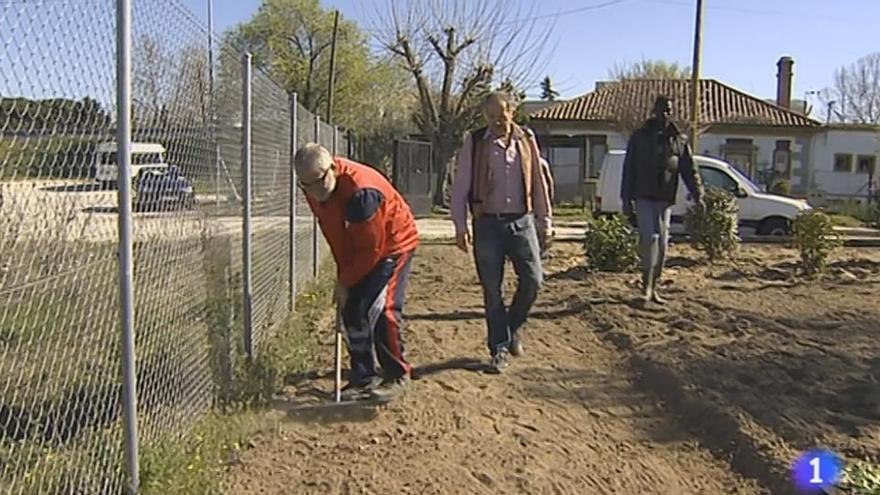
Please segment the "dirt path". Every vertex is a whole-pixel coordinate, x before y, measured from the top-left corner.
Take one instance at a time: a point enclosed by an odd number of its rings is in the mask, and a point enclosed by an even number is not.
[[[766,492],[754,482],[732,473],[729,465],[716,459],[687,434],[655,400],[639,392],[615,347],[600,340],[591,325],[570,302],[571,290],[578,290],[576,282],[564,277],[551,278],[541,296],[525,338],[526,353],[501,377],[480,373],[480,363],[486,359],[480,293],[470,258],[447,246],[424,246],[418,254],[408,298],[408,357],[418,367],[413,386],[403,399],[371,416],[332,422],[290,418],[280,407],[278,432],[256,440],[230,472],[227,485],[230,493],[325,494],[337,493],[490,494],[502,493],[569,494],[598,493],[621,494],[749,494]],[[328,390],[332,382],[323,378],[290,389],[291,401],[314,385]],[[563,255],[547,265],[550,272],[565,271]]]

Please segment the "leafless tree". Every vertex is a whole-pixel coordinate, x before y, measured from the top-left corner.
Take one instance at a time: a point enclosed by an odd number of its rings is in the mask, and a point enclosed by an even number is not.
[[[377,9],[371,28],[379,43],[397,58],[416,83],[419,103],[415,121],[422,133],[433,143],[435,168],[438,172],[434,198],[435,205],[444,203],[444,186],[450,161],[466,130],[479,124],[479,98],[494,87],[505,81],[520,89],[537,85],[547,59],[552,23],[548,16],[539,14],[536,5],[529,9],[514,8],[505,0],[389,0],[384,8]]]
[[[616,63],[609,71],[609,77],[614,80],[653,79],[686,79],[690,77],[691,73],[691,69],[685,66],[681,66],[676,62],[669,62],[662,60],[655,60],[643,59],[636,62],[624,62]]]
[[[880,124],[880,51],[863,57],[852,64],[839,68],[834,74],[834,84],[820,94],[820,98],[824,105],[831,110],[838,121],[846,123],[871,124]]]

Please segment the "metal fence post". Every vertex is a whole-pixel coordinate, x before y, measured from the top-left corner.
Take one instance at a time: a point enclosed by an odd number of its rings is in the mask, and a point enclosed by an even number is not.
[[[395,139],[393,143],[392,166],[392,174],[391,172],[392,182],[393,186],[400,192],[407,192],[402,190],[400,182],[401,178],[400,173],[400,153],[401,143],[399,139]]]
[[[252,165],[252,57],[250,53],[244,53],[242,60],[243,96],[242,129],[242,186],[243,220],[242,257],[244,344],[245,352],[249,358],[254,358],[253,340],[252,289],[252,228],[251,224],[252,208],[251,201]]]
[[[120,294],[121,352],[126,464],[130,493],[137,494],[139,490],[138,432],[134,326],[133,250],[132,227],[131,160],[131,82],[132,46],[131,31],[132,27],[131,0],[116,0],[116,37],[117,145],[118,183],[119,286]]]
[[[317,217],[313,215],[313,227],[312,231],[313,235],[312,242],[312,249],[313,253],[312,260],[313,264],[312,271],[314,279],[318,279],[319,273],[320,258],[319,239],[320,235],[319,230],[320,230]],[[320,143],[320,126],[321,122],[319,116],[315,115],[314,118],[314,143]]]
[[[294,164],[294,157],[298,147],[298,119],[297,96],[296,92],[290,93],[290,134],[289,195],[289,257],[288,261],[289,277],[289,309],[291,312],[295,310],[295,302],[297,290],[296,269],[296,216],[297,190],[296,181],[297,179]]]
[[[333,126],[332,150],[331,152],[334,157],[337,155],[338,151],[338,141],[339,129],[335,126]]]

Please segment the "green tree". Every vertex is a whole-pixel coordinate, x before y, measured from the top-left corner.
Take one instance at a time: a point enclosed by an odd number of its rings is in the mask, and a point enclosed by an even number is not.
[[[559,93],[553,88],[550,76],[548,74],[541,82],[541,99],[547,101],[555,101],[559,97]]]
[[[326,117],[334,13],[321,7],[319,0],[264,0],[254,17],[227,34],[226,42],[230,45],[252,53],[254,66],[267,71],[289,92],[296,92],[300,103],[311,112]],[[399,119],[399,114],[406,114],[409,103],[406,94],[409,88],[401,83],[407,80],[403,72],[386,58],[370,54],[366,35],[355,22],[340,17],[337,37],[333,113],[332,120],[338,125],[369,133],[388,123],[389,118]]]
[[[676,62],[670,62],[662,60],[657,60],[644,59],[634,62],[625,62],[616,64],[610,69],[609,74],[610,78],[617,80],[650,79],[685,79],[691,77],[691,69],[685,66],[681,66]]]

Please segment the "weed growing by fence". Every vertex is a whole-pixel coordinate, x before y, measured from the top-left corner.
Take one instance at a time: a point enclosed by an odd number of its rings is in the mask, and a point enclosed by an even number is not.
[[[625,217],[621,215],[603,216],[590,220],[587,226],[585,234],[585,251],[588,268],[603,271],[621,272],[628,271],[634,268],[638,262],[637,241],[636,234]]]
[[[828,258],[834,250],[842,245],[842,241],[835,231],[831,218],[821,210],[809,210],[799,215],[793,225],[793,244],[799,251],[803,270],[806,275],[812,275],[823,272],[826,267]]]
[[[691,237],[696,248],[704,251],[709,259],[713,261],[732,257],[739,249],[740,240],[738,234],[738,207],[735,196],[718,188],[709,187],[704,195],[704,208],[697,205],[690,207],[685,218],[685,226]]]

